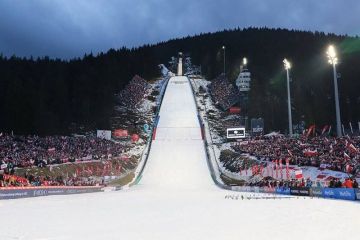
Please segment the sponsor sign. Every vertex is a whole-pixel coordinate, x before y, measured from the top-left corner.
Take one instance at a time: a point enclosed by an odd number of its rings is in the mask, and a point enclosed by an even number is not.
[[[127,130],[119,129],[115,129],[113,133],[114,137],[120,138],[124,138],[128,137],[128,132]]]
[[[245,128],[228,128],[227,131],[227,137],[228,139],[232,139],[245,138]]]
[[[355,191],[354,189],[346,188],[324,188],[323,191],[323,197],[326,198],[331,198],[347,200],[355,200]]]
[[[326,198],[335,198],[335,188],[324,188],[323,191],[323,197]]]
[[[97,137],[102,139],[111,140],[111,131],[107,130],[97,130]]]
[[[290,193],[291,195],[300,196],[310,196],[310,189],[306,187],[291,187],[290,189]]]
[[[275,193],[276,191],[276,189],[274,188],[268,187],[264,187],[264,192],[267,193]]]
[[[359,200],[360,202],[360,189],[355,189],[356,199],[357,200]]]
[[[257,118],[253,118],[252,120],[251,118],[251,131],[252,135],[262,135],[264,132],[264,120],[261,118],[255,119]]]
[[[20,188],[13,188],[9,189],[5,188],[0,189],[0,200],[7,199],[15,199],[19,198],[36,197],[42,196],[59,195],[64,195],[75,194],[86,193],[99,192],[101,191],[101,187],[55,187],[57,188],[51,187],[34,187],[22,188],[18,187]]]
[[[275,192],[278,194],[286,195],[290,195],[290,188],[283,187],[279,187],[275,189]]]
[[[238,107],[230,107],[229,112],[232,114],[239,114],[241,111],[242,110]]]
[[[310,196],[318,197],[322,197],[323,195],[323,189],[319,187],[314,187],[310,189]]]
[[[355,193],[354,189],[346,188],[340,188],[336,189],[336,195],[335,195],[337,199],[351,200],[355,200]]]

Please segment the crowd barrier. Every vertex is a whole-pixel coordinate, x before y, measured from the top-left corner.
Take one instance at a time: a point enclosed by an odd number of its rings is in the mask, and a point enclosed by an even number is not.
[[[324,198],[328,198],[344,200],[356,200],[360,201],[360,189],[342,188],[327,188],[311,187],[313,188],[305,187],[280,187],[272,188],[266,187],[244,186],[234,186],[230,189],[234,191],[244,192],[265,193],[269,193],[285,195],[300,196],[306,196]]]
[[[44,196],[57,195],[65,195],[85,193],[89,193],[98,192],[102,191],[103,186],[67,186],[69,187],[63,186],[55,186],[47,187],[41,186],[43,187],[14,187],[0,188],[0,200],[11,199],[25,198],[34,197]]]

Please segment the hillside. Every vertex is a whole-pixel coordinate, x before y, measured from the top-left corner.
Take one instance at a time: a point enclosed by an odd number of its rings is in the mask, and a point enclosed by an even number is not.
[[[17,133],[37,133],[43,134],[66,133],[72,131],[69,127],[75,125],[89,129],[109,127],[114,105],[114,94],[119,92],[134,75],[138,74],[147,80],[151,80],[159,75],[157,64],[166,63],[179,51],[189,54],[195,65],[201,65],[203,75],[210,80],[221,74],[223,67],[223,53],[221,46],[226,45],[226,74],[232,82],[237,76],[241,59],[245,56],[249,59],[249,69],[253,75],[252,88],[250,96],[250,117],[264,117],[267,130],[284,130],[287,125],[286,88],[285,74],[282,63],[284,56],[294,64],[291,72],[292,82],[293,112],[294,124],[304,119],[307,125],[314,123],[321,125],[335,122],[332,71],[325,55],[326,48],[330,42],[338,47],[340,62],[337,69],[341,73],[340,86],[340,99],[343,123],[352,121],[353,125],[360,120],[360,111],[358,107],[360,100],[360,71],[358,67],[360,60],[360,41],[358,37],[339,36],[328,34],[279,29],[265,29],[249,28],[202,34],[132,49],[121,48],[96,55],[90,54],[78,59],[67,61],[45,57],[40,59],[29,59],[0,57],[0,131],[9,131],[13,130]]]

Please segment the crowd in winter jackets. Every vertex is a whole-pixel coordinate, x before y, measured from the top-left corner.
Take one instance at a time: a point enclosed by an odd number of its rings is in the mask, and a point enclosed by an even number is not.
[[[31,187],[31,186],[35,187],[42,186],[93,186],[102,184],[102,180],[97,180],[93,178],[75,177],[67,177],[65,178],[61,176],[54,177],[46,176],[36,176],[27,174],[23,177],[18,176],[14,175],[2,174],[0,172],[0,187]]]
[[[289,159],[291,165],[319,167],[336,171],[340,171],[355,175],[360,173],[360,136],[339,138],[319,136],[315,137],[308,137],[290,138],[277,136],[275,137],[260,137],[252,139],[244,144],[233,146],[234,150],[241,153],[247,153],[258,158],[259,160],[268,161]]]
[[[36,166],[39,167],[43,167],[50,164],[59,164],[68,162],[83,161],[102,159],[106,159],[118,156],[125,150],[124,146],[116,142],[89,136],[71,137],[73,136],[49,136],[45,137],[33,136],[15,136],[7,134],[1,134],[0,139],[0,170],[6,174],[13,174],[16,167],[20,168]]]
[[[128,108],[135,108],[139,102],[140,103],[141,103],[145,96],[146,92],[150,87],[149,83],[148,83],[143,79],[137,75],[133,77],[133,79],[126,86],[118,95],[118,100],[119,104]]]
[[[228,81],[224,75],[223,74],[218,77],[218,78],[214,79],[208,87],[210,91],[211,96],[215,104],[219,106],[222,110],[226,110],[228,109],[239,101],[240,97],[239,96],[239,92],[236,87]]]

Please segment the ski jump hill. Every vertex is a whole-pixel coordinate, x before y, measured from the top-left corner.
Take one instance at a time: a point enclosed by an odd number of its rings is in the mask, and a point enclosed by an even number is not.
[[[170,79],[161,105],[156,132],[144,171],[138,184],[126,190],[120,191],[64,196],[53,196],[1,201],[0,240],[20,239],[33,240],[75,240],[84,239],[88,240],[143,239],[312,239],[359,239],[360,229],[360,204],[352,202],[305,198],[246,199],[250,196],[254,197],[254,193],[240,193],[224,190],[216,186],[210,175],[196,107],[189,79],[181,75]]]

